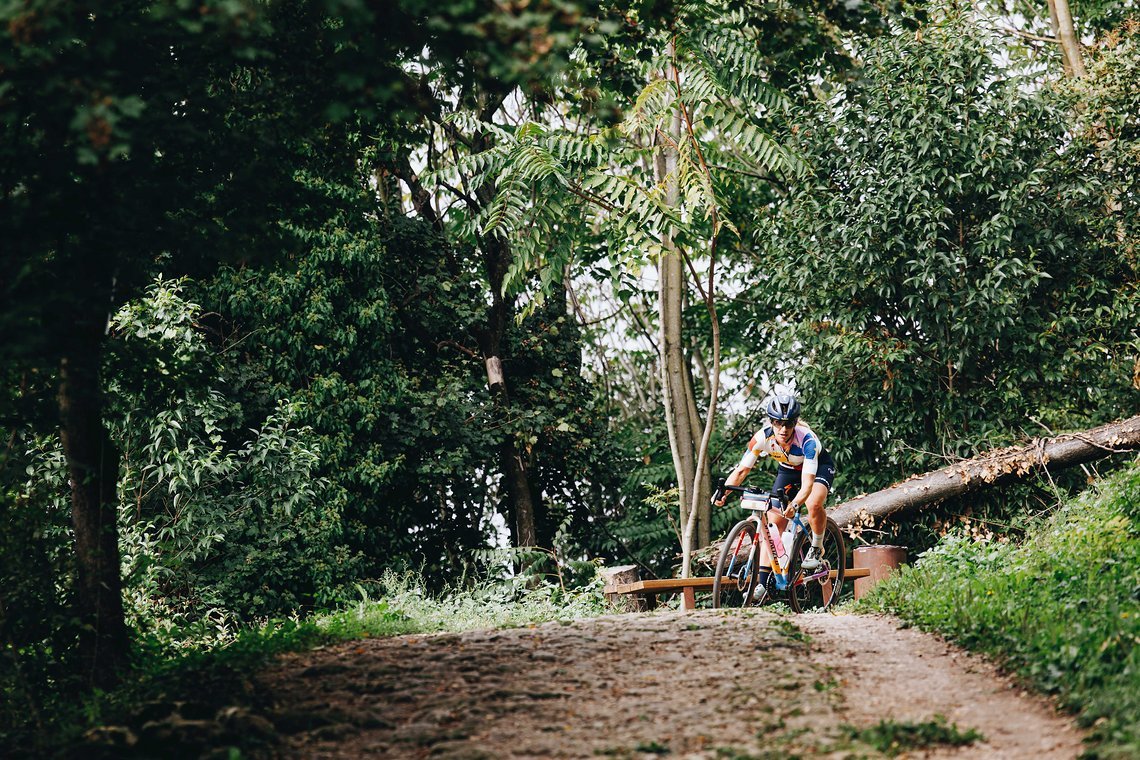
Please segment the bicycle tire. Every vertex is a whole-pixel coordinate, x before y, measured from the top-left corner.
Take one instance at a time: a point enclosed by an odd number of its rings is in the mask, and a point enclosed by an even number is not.
[[[795,540],[791,555],[790,577],[796,579],[788,588],[788,602],[792,611],[797,613],[815,610],[825,610],[840,597],[845,576],[846,552],[842,533],[835,521],[828,516],[824,536],[822,556],[828,567],[836,573],[834,579],[828,578],[802,581],[803,573],[801,563],[811,543],[810,529],[799,534]]]
[[[759,554],[757,540],[757,525],[755,519],[747,518],[735,524],[726,537],[716,563],[712,593],[712,603],[714,608],[736,606],[745,607],[751,604],[759,576]],[[721,582],[729,578],[727,583]]]

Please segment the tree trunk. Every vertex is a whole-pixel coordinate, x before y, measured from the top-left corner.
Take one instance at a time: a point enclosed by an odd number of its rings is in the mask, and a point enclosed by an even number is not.
[[[712,475],[710,459],[707,454],[707,442],[702,444],[702,423],[696,403],[696,397],[690,363],[686,363],[687,395],[690,418],[690,427],[693,436],[697,464],[694,479],[693,489],[696,493],[696,520],[693,534],[695,538],[694,549],[708,545],[711,541],[711,513]],[[700,456],[700,448],[703,444],[706,448],[703,461]],[[717,388],[718,382],[711,383],[710,389]],[[710,402],[710,414],[712,409]]]
[[[1041,470],[1056,470],[1096,460],[1114,453],[1140,450],[1140,415],[1079,433],[1035,440],[1030,445],[999,450],[928,473],[914,477],[883,490],[851,499],[829,511],[830,516],[842,527],[858,527],[871,520],[902,512],[928,508],[952,497],[1025,477]]]
[[[697,479],[698,501],[698,511],[695,535],[697,549],[706,546],[712,541],[711,530],[712,507],[710,502],[712,494],[712,476],[711,461],[706,452],[705,460]],[[703,397],[709,399],[709,414],[713,416],[720,382],[719,363],[715,369],[710,370],[700,353],[700,348],[696,341],[691,341],[691,355],[699,370],[702,386]],[[691,390],[690,395],[694,402],[690,406],[693,419],[692,428],[699,431],[702,425],[695,402],[696,394]],[[715,345],[719,343],[719,324],[712,324]],[[691,365],[689,375],[691,389],[695,387],[693,380],[693,373]],[[720,350],[718,345],[714,350],[714,355]]]
[[[505,242],[495,239],[480,241],[491,298],[484,327],[478,337],[483,355],[489,391],[504,422],[510,418],[510,403],[501,355],[502,344],[514,313],[514,303],[502,295],[503,282],[512,258],[512,251]],[[536,505],[540,503],[531,486],[525,452],[520,449],[512,436],[508,436],[500,446],[499,458],[506,496],[508,518],[516,546],[538,546],[537,515]],[[412,168],[407,155],[401,154],[389,163],[388,169],[408,186],[413,206],[417,213],[437,230],[442,230],[442,221],[431,204],[432,197]],[[480,193],[479,201],[486,205],[494,195],[494,183],[487,183]],[[480,149],[485,150],[491,146],[484,136],[476,141]]]
[[[690,408],[692,395],[685,353],[682,320],[685,286],[685,275],[681,256],[669,238],[664,241],[665,252],[659,264],[659,304],[660,336],[659,344],[663,401],[670,446],[679,492],[679,525],[687,525],[693,489],[696,479],[695,445],[696,433]],[[657,160],[659,180],[669,176],[676,169],[676,157],[672,148],[666,146]],[[670,183],[666,201],[675,204],[677,200],[676,181]],[[682,553],[686,554],[690,547],[682,546]]]
[[[102,392],[99,374],[99,350],[102,334],[101,325],[88,325],[86,330],[77,325],[79,337],[61,359],[58,394],[61,442],[67,462],[72,495],[72,515],[76,569],[74,584],[74,604],[76,617],[82,623],[77,650],[90,686],[106,689],[113,687],[127,663],[129,641],[123,606],[117,526],[116,493],[119,455],[111,442],[103,425]]]
[[[512,251],[506,243],[497,239],[488,239],[481,242],[492,302],[488,310],[486,325],[481,338],[489,387],[508,433],[501,446],[500,459],[508,500],[508,507],[513,524],[516,546],[537,546],[537,506],[530,483],[527,462],[529,455],[509,432],[510,402],[501,357],[501,350],[508,327],[513,318],[514,303],[502,295],[503,285],[508,268],[512,260]]]
[[[500,451],[503,473],[507,487],[507,493],[513,518],[513,532],[516,547],[538,546],[537,525],[534,502],[530,488],[528,472],[523,456],[511,438],[503,443]]]
[[[508,512],[516,547],[537,546],[537,523],[535,502],[530,485],[527,463],[524,451],[520,449],[515,438],[509,431],[499,447],[500,466],[506,492]],[[510,419],[510,404],[500,357],[495,352],[495,345],[484,349],[488,353],[485,363],[489,389],[504,423]]]
[[[1055,34],[1060,42],[1066,73],[1074,77],[1083,77],[1086,72],[1083,61],[1079,38],[1076,32],[1068,0],[1048,0],[1051,20]]]
[[[682,320],[686,289],[686,277],[682,255],[676,248],[672,239],[667,236],[662,241],[665,252],[659,264],[659,305],[660,335],[659,346],[663,400],[670,446],[679,492],[679,525],[689,527],[689,514],[696,490],[699,503],[707,504],[711,495],[710,470],[707,464],[698,473],[696,454],[702,426],[695,398],[689,361],[686,356]],[[670,144],[661,145],[656,155],[655,170],[657,182],[666,184],[666,203],[672,206],[679,205],[679,191],[676,178],[677,160],[676,148],[682,137],[682,117],[678,108],[674,113],[670,127]],[[708,510],[698,510],[696,526],[692,531],[684,530],[681,537],[683,561],[682,567],[687,573],[694,535],[700,543],[708,543],[710,530]],[[672,71],[665,74],[672,79]]]
[[[510,431],[511,410],[508,389],[502,362],[502,350],[507,331],[514,318],[515,301],[504,293],[504,283],[513,258],[511,246],[502,238],[486,237],[478,240],[491,301],[487,310],[485,322],[477,335],[485,363],[489,386],[507,433],[500,450],[500,461],[507,494],[508,509],[513,527],[516,546],[537,546],[538,511],[542,503],[531,486],[528,464],[531,456],[528,450],[521,447]],[[490,122],[509,93],[481,91],[476,93],[480,121]],[[497,191],[495,182],[485,182],[470,196],[465,197],[474,215],[492,203]],[[494,137],[486,133],[479,133],[470,138],[472,154],[485,152],[494,147]]]

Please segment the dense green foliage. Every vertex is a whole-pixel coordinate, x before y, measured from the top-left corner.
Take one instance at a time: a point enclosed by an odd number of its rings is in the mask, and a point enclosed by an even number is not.
[[[1090,331],[1094,339],[1105,342],[1110,350],[1106,358],[1126,374],[1132,359],[1133,387],[1140,385],[1140,363],[1136,362],[1138,337],[1134,328],[1140,320],[1136,296],[1140,283],[1140,182],[1136,169],[1140,153],[1140,94],[1134,84],[1140,73],[1140,20],[1133,20],[1107,36],[1091,62],[1088,78],[1071,84],[1067,92],[1077,116],[1073,128],[1074,138],[1073,155],[1080,158],[1079,169],[1095,179],[1094,191],[1087,197],[1085,210],[1088,226],[1094,230],[1098,247],[1094,254],[1105,262],[1116,261],[1115,300],[1106,308],[1096,314]],[[1131,329],[1131,351],[1117,352],[1108,340],[1109,336]]]
[[[1058,695],[1063,705],[1079,713],[1082,724],[1091,726],[1095,744],[1090,756],[1110,758],[1135,757],[1140,747],[1140,592],[1140,465],[1134,465],[1102,480],[1095,488],[1060,506],[1054,514],[1032,526],[1025,542],[979,541],[954,532],[908,567],[876,588],[860,603],[868,607],[890,611],[928,630],[935,630],[969,647],[991,654],[1040,690]]]
[[[111,344],[116,382],[110,385],[112,435],[122,452],[120,517],[128,591],[142,606],[140,623],[150,620],[185,623],[210,610],[260,616],[299,607],[308,600],[330,592],[345,575],[346,558],[333,539],[340,533],[338,512],[322,497],[328,483],[315,473],[322,454],[311,428],[297,423],[303,408],[300,402],[278,401],[240,438],[232,433],[246,421],[224,393],[222,366],[195,325],[201,317],[201,307],[184,299],[179,287],[160,281],[146,297],[121,309],[113,324],[115,339]]]
[[[808,399],[810,416],[837,442],[837,461],[850,490],[875,490],[912,473],[934,469],[945,456],[971,456],[1036,428],[1035,421],[1063,430],[1074,414],[1090,425],[1127,415],[1133,406],[1130,341],[1135,339],[1133,319],[1104,325],[1116,313],[1135,314],[1135,305],[1119,302],[1136,294],[1117,285],[1136,276],[1126,258],[1102,255],[1082,221],[1079,207],[1097,179],[1065,168],[1066,116],[1048,92],[1030,92],[1026,80],[998,74],[995,50],[966,18],[952,14],[920,35],[899,35],[870,46],[861,80],[835,99],[796,119],[791,126],[817,175],[796,188],[762,236],[769,259],[756,272],[757,294],[778,312],[775,321],[754,323],[756,341],[804,344],[785,370]],[[782,286],[799,278],[805,288]]]
[[[313,429],[321,455],[318,474],[327,485],[320,500],[340,517],[341,542],[358,568],[340,567],[344,577],[375,578],[385,569],[408,567],[422,571],[433,587],[453,582],[475,566],[475,553],[495,541],[494,517],[501,497],[493,478],[501,442],[515,438],[544,455],[537,458],[537,485],[549,505],[539,529],[543,546],[549,547],[563,521],[582,522],[617,496],[607,492],[621,455],[611,448],[580,370],[580,339],[561,302],[535,313],[511,331],[504,364],[515,380],[511,398],[520,412],[504,424],[497,422],[479,362],[454,344],[480,317],[479,293],[455,253],[425,225],[404,221],[362,229],[351,239],[352,206],[322,230],[303,233],[312,253],[294,266],[270,271],[225,270],[208,287],[210,300],[225,321],[235,363],[228,376],[247,415],[284,397],[302,405],[297,420]]]

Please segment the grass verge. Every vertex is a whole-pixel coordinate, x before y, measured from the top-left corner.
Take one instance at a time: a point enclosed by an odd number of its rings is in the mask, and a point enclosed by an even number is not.
[[[1140,638],[1140,461],[1111,476],[1031,527],[1021,544],[977,541],[951,533],[909,567],[876,586],[856,607],[889,612],[924,629],[936,631],[968,648],[987,653],[1041,692],[1056,695],[1061,705],[1077,714],[1080,724],[1092,729],[1084,758],[1140,758]]]

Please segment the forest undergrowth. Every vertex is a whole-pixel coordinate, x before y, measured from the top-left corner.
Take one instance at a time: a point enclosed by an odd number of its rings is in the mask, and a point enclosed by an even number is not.
[[[369,587],[358,585],[359,602],[334,612],[263,621],[255,625],[178,628],[154,632],[135,641],[135,670],[119,689],[76,698],[63,693],[31,710],[28,700],[12,694],[0,710],[0,743],[18,756],[35,757],[51,755],[67,747],[83,747],[83,733],[128,721],[149,708],[192,698],[199,709],[211,713],[228,705],[245,704],[257,697],[250,690],[249,677],[279,654],[312,649],[339,641],[423,633],[457,632],[487,628],[511,628],[558,620],[566,621],[599,615],[606,611],[600,578],[576,589],[526,576],[511,579],[489,578],[465,588],[453,588],[436,595],[428,593],[420,577],[410,573],[388,573]]]

